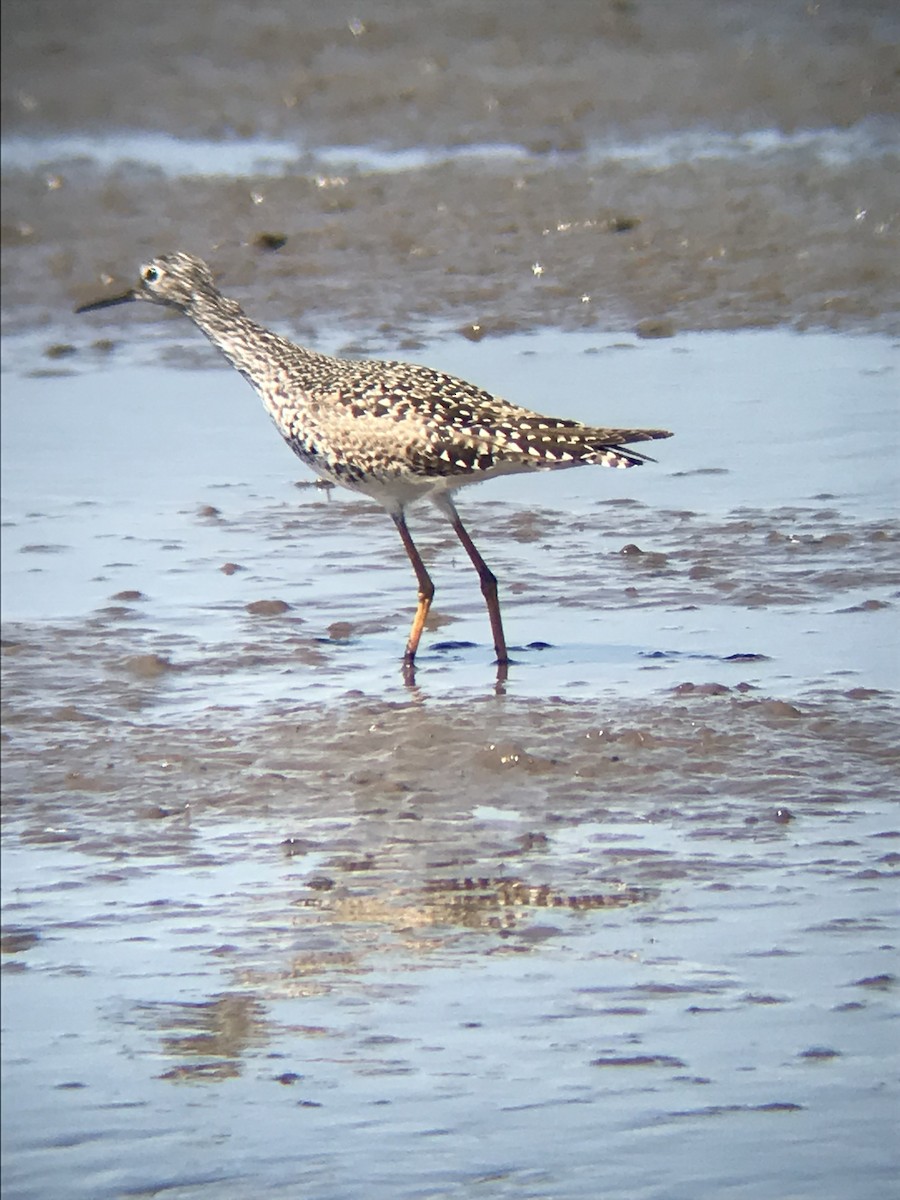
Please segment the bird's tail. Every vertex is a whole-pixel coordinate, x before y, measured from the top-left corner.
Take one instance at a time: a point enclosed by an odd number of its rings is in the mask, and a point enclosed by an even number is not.
[[[606,429],[585,427],[580,429],[578,438],[581,452],[578,456],[580,462],[618,468],[626,468],[656,461],[651,456],[629,449],[629,444],[633,442],[668,438],[672,435],[671,431],[651,429],[632,430]]]

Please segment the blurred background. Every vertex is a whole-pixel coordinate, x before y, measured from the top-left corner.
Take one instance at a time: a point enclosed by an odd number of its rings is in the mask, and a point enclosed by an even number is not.
[[[128,276],[138,261],[161,250],[186,249],[202,255],[300,334],[333,324],[391,345],[415,337],[417,326],[484,334],[540,326],[629,329],[645,320],[663,330],[773,326],[882,330],[897,328],[898,9],[888,0],[783,3],[779,0],[571,0],[552,6],[533,0],[507,4],[452,0],[272,3],[11,0],[3,6],[3,318],[6,331],[48,324],[108,276]]]

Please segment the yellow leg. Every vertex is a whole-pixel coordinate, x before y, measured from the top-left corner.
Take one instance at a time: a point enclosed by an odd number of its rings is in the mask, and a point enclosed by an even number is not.
[[[409,532],[404,516],[400,513],[392,515],[405,549],[415,572],[418,584],[418,603],[409,636],[403,662],[408,669],[412,667],[425,623],[434,595],[434,585]]]

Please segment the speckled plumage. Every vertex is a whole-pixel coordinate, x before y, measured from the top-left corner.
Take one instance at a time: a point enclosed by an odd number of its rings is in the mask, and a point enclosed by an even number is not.
[[[450,496],[459,487],[503,474],[591,464],[629,468],[647,460],[625,444],[671,436],[666,430],[592,428],[571,420],[543,416],[494,396],[462,380],[423,366],[391,361],[342,359],[300,347],[249,319],[237,303],[221,294],[206,263],[182,252],[156,258],[142,268],[138,285],[126,293],[83,306],[81,312],[134,300],[147,300],[183,311],[254,387],[283,437],[298,456],[325,479],[371,496],[385,507],[395,521],[419,581],[419,605],[404,660],[411,667],[434,589],[406,527],[404,509],[415,500],[429,499],[447,515],[477,569],[488,606],[499,663],[507,660],[494,579],[462,526]]]

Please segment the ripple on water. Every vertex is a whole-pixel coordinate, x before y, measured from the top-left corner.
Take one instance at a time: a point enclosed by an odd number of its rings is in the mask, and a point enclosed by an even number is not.
[[[170,479],[98,483],[98,503],[82,508],[83,483],[60,476],[58,506],[22,501],[11,536],[16,617],[4,635],[4,979],[6,1076],[18,1099],[5,1121],[34,1194],[102,1196],[115,1161],[117,1194],[170,1186],[240,1196],[247,1174],[270,1195],[326,1192],[336,1176],[372,1179],[372,1162],[405,1163],[416,1186],[375,1178],[369,1193],[394,1200],[429,1185],[436,1194],[480,1194],[502,1168],[508,1195],[596,1195],[598,1121],[612,1161],[653,1137],[657,1163],[677,1164],[693,1194],[718,1194],[725,1179],[757,1177],[761,1130],[777,1177],[835,1200],[850,1187],[847,1148],[882,1162],[893,1085],[883,1031],[894,1009],[896,925],[886,893],[896,877],[897,716],[884,623],[896,602],[895,523],[851,485],[840,502],[796,478],[765,502],[737,461],[727,475],[641,475],[641,501],[560,481],[556,508],[532,496],[472,504],[480,538],[500,570],[515,662],[505,687],[496,688],[480,596],[443,525],[425,516],[419,526],[439,583],[439,607],[414,688],[403,686],[396,661],[410,614],[408,567],[382,513],[306,490],[281,499],[281,477],[247,460],[244,479],[208,497],[197,485],[197,462],[169,463]],[[215,1130],[219,1173],[198,1183],[159,1168]],[[434,1137],[472,1170],[437,1170]],[[641,1190],[630,1170],[618,1193],[655,1195],[657,1168]],[[72,548],[72,553],[20,555],[20,545]]]

